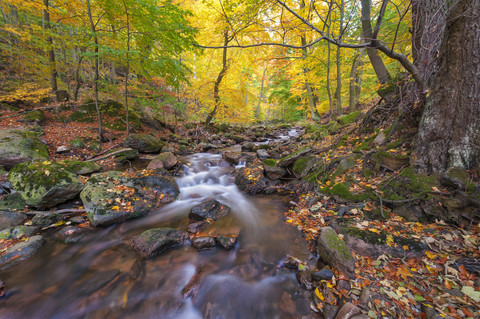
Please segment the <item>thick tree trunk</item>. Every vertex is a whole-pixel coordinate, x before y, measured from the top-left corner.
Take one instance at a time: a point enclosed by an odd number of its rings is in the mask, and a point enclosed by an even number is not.
[[[342,113],[342,104],[341,97],[342,85],[341,62],[341,50],[340,46],[337,46],[336,57],[336,62],[337,76],[336,74],[337,82],[337,86],[336,93],[335,97],[337,102],[337,114],[340,116]],[[341,40],[343,31],[344,9],[344,0],[340,0],[340,12],[339,33],[339,37],[338,35],[339,40]]]
[[[429,173],[440,173],[452,167],[471,169],[477,168],[480,160],[480,32],[480,0],[458,0],[449,9],[446,19],[446,26],[440,50],[437,74],[433,81],[431,90],[420,125],[414,151],[414,163],[417,170]]]
[[[222,68],[218,75],[216,80],[214,84],[214,93],[213,91],[214,103],[215,103],[214,108],[211,113],[207,116],[205,123],[208,126],[215,116],[218,111],[219,106],[221,102],[220,100],[219,93],[219,87],[222,80],[226,73],[228,67],[227,62],[227,48],[229,41],[228,34],[228,30],[224,30],[224,44],[222,58]]]
[[[350,73],[349,102],[349,111],[352,112],[356,109],[360,95],[361,90],[362,78],[362,74],[363,58],[365,54],[365,49],[359,49],[356,54],[353,61],[352,66]]]
[[[380,83],[384,84],[390,81],[391,77],[386,68],[382,59],[379,55],[377,49],[368,46],[367,51],[368,56]],[[362,37],[367,41],[373,41],[373,33],[371,23],[371,18],[370,7],[371,5],[370,0],[361,0],[361,15],[362,33]]]

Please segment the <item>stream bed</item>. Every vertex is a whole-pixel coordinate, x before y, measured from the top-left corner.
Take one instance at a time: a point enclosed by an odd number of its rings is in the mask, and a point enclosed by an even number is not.
[[[32,259],[6,271],[0,272],[0,278],[8,284],[8,294],[0,300],[0,318],[223,318],[312,318],[309,295],[298,285],[294,272],[281,266],[282,262],[290,255],[307,261],[310,257],[307,246],[299,231],[282,221],[282,213],[286,208],[286,198],[275,195],[248,196],[240,191],[234,183],[233,170],[218,154],[198,153],[180,159],[186,165],[177,180],[181,192],[178,200],[152,212],[147,216],[104,228],[97,228],[77,243],[67,244],[57,242],[47,237],[43,247]],[[238,242],[232,250],[226,250],[218,247],[200,251],[188,245],[171,250],[159,256],[144,260],[123,244],[125,240],[150,228],[169,227],[185,230],[188,225],[188,214],[191,208],[207,199],[215,199],[231,208],[231,214],[214,223],[218,231],[239,232]],[[185,286],[190,286],[189,293],[185,295]]]

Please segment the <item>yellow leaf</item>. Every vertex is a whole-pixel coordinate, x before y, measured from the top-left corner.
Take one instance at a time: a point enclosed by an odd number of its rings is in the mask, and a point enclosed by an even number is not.
[[[437,256],[437,254],[435,254],[430,251],[426,251],[426,256],[430,259],[435,259]]]
[[[380,233],[380,231],[378,229],[374,228],[368,228],[369,231],[376,233]]]
[[[386,243],[388,246],[392,246],[393,242],[394,242],[393,237],[392,235],[388,234],[387,236]]]
[[[120,207],[119,209],[119,206],[113,206],[112,209],[113,210],[119,211]]]
[[[317,287],[315,290],[315,292],[316,296],[322,301],[326,300],[325,299],[323,295],[323,293],[321,293],[318,289]]]

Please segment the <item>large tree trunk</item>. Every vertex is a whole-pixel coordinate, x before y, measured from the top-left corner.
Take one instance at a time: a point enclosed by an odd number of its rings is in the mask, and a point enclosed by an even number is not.
[[[337,114],[340,116],[342,113],[342,102],[341,97],[342,85],[341,62],[341,50],[340,46],[337,46],[336,57],[336,65],[337,73],[336,77],[337,81],[336,95],[335,95],[337,106]],[[340,7],[339,36],[338,37],[341,41],[343,30],[344,8],[344,0],[341,0],[339,5]]]
[[[57,78],[57,74],[55,56],[53,45],[53,39],[51,35],[47,35],[47,41],[49,48],[48,50],[49,60],[50,78],[51,82],[52,92],[54,96],[55,102],[58,102],[58,98],[57,95],[58,91]],[[51,32],[50,18],[49,11],[49,0],[44,0],[44,7],[45,5],[44,14],[44,23],[45,21],[44,27],[47,32]]]
[[[350,74],[349,98],[349,111],[352,112],[357,108],[358,101],[361,93],[362,77],[363,69],[362,71],[363,62],[363,58],[365,54],[365,49],[362,48],[358,50],[354,58],[351,69]]]
[[[431,90],[420,125],[414,151],[414,157],[415,166],[418,170],[428,173],[440,173],[452,167],[458,167],[466,169],[473,169],[478,167],[480,156],[480,26],[480,0],[459,0],[448,9],[447,20],[438,62],[438,72],[433,81]]]

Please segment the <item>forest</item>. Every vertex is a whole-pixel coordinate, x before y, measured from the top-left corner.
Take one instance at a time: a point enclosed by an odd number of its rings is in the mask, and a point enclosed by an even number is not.
[[[153,318],[479,318],[480,309],[480,0],[0,0],[0,267],[0,318],[126,318],[142,316]]]

